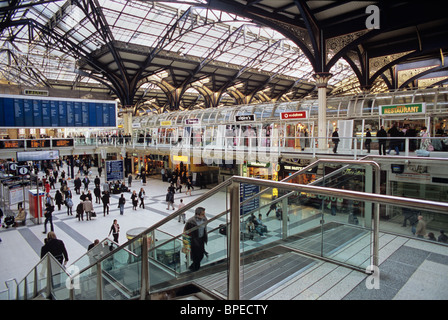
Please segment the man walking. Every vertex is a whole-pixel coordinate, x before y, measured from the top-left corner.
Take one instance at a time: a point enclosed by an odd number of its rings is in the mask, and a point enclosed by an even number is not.
[[[332,141],[334,144],[333,151],[336,155],[337,151],[337,150],[340,139],[339,140],[338,128],[336,128],[332,135]]]
[[[205,253],[205,245],[208,240],[206,222],[207,224],[207,219],[205,216],[205,208],[201,207],[197,207],[195,211],[195,215],[188,220],[185,225],[184,231],[190,236],[191,248],[191,258],[193,262],[189,268],[191,271],[195,271],[199,270],[201,261]]]

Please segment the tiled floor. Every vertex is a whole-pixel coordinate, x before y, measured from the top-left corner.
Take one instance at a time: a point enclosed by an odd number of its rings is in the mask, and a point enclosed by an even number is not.
[[[130,198],[131,193],[124,193],[127,200],[124,215],[119,215],[118,202],[119,195],[111,195],[110,214],[103,217],[103,204],[96,204],[93,198],[93,204],[97,217],[89,221],[84,217],[84,221],[80,221],[73,215],[67,216],[65,205],[59,211],[57,207],[53,215],[54,230],[59,240],[63,240],[69,255],[69,265],[85,253],[89,244],[96,239],[102,240],[108,237],[109,231],[114,219],[117,219],[120,226],[120,234],[119,243],[126,242],[126,232],[136,227],[150,227],[173,212],[172,208],[166,211],[165,197],[168,183],[160,181],[160,177],[156,178],[150,177],[144,187],[140,181],[134,180],[130,189],[139,191],[142,186],[146,192],[145,209],[137,207],[137,210],[133,210]],[[0,228],[0,237],[2,241],[0,245],[0,291],[6,288],[4,281],[15,278],[19,281],[24,278],[27,274],[40,260],[40,252],[45,237],[43,221],[39,225],[27,220],[27,225],[15,228]],[[175,205],[178,205],[181,198],[186,203],[205,193],[206,189],[195,188],[191,196],[184,193],[175,193]],[[162,230],[172,235],[179,235],[183,230],[184,224],[173,220],[165,226]],[[79,201],[79,196],[74,195],[74,204],[73,213]],[[68,185],[74,194],[73,180]],[[193,212],[187,214],[187,218],[193,216]],[[50,194],[54,195],[56,189],[52,189]],[[92,177],[96,176],[95,169]],[[49,223],[46,229],[50,230]],[[56,188],[60,187],[58,182]],[[208,215],[213,211],[209,210]]]

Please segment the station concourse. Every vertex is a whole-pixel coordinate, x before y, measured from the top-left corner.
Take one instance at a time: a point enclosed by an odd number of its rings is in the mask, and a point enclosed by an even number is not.
[[[58,300],[204,300],[447,300],[448,247],[443,236],[448,230],[448,73],[445,60],[448,49],[448,19],[437,2],[275,1],[196,0],[177,2],[149,1],[8,1],[0,9],[0,121],[1,207],[4,214],[0,231],[0,299],[5,300],[53,299]],[[45,239],[43,213],[35,210],[33,192],[46,187],[38,182],[63,171],[67,175],[47,191],[54,199],[64,180],[73,193],[75,177],[90,177],[90,192],[101,167],[101,190],[108,179],[129,186],[130,191],[145,191],[145,207],[133,208],[129,190],[111,193],[110,214],[103,217],[103,205],[92,200],[96,218],[79,222],[75,214],[68,215],[64,204],[53,212],[54,232],[67,248],[70,262],[64,268],[50,255],[39,257]],[[181,217],[192,218],[196,208],[205,208],[208,220],[198,234],[206,230],[209,239],[199,272],[189,271],[191,245]],[[170,179],[183,190],[174,192],[174,210],[166,205]],[[7,216],[18,218],[19,202],[27,213],[25,222],[5,225]],[[108,236],[114,219],[121,225],[118,244]],[[118,200],[122,194],[127,201],[121,216]],[[75,193],[73,212],[80,200]],[[96,238],[101,244],[88,250]]]

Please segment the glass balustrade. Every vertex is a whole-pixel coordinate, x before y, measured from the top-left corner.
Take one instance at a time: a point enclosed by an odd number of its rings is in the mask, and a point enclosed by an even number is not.
[[[324,257],[360,268],[364,268],[371,264],[372,239],[372,204],[357,200],[351,200],[341,197],[318,194],[304,193],[281,189],[277,190],[282,196],[241,216],[241,250],[245,252],[277,243],[282,243],[286,241],[287,245],[302,251],[319,256]]]
[[[254,138],[249,140],[247,144],[236,146],[232,146],[226,143],[200,144],[195,143],[189,144],[185,142],[189,139],[179,140],[179,138],[165,138],[161,139],[156,143],[157,139],[153,139],[138,137],[78,137],[74,138],[74,146],[107,147],[114,147],[149,148],[175,151],[179,149],[186,148],[201,150],[203,149],[219,151],[225,149],[229,151],[241,152],[242,151],[264,154],[269,152],[282,153],[295,153],[299,154],[303,152],[309,154],[326,153],[333,154],[333,150],[334,144],[331,137],[320,138],[316,137],[291,137],[287,135],[283,135],[276,138],[270,137],[270,145],[260,141],[267,139]],[[401,143],[399,147],[399,154],[408,156],[411,155],[417,155],[423,157],[435,157],[447,151],[448,139],[445,137],[430,137],[433,149],[430,153],[422,152],[420,147],[423,140],[428,138],[416,137],[401,137]],[[354,160],[363,155],[368,155],[365,145],[365,141],[368,137],[362,136],[346,137],[340,136],[337,152],[346,155],[353,155]],[[379,154],[378,143],[381,139],[389,142],[390,138],[385,138],[371,137],[372,143],[371,154]],[[395,155],[396,151],[392,149],[391,154]],[[303,144],[306,147],[302,150]],[[386,151],[390,151],[388,147]]]
[[[105,240],[75,263],[77,272],[66,271],[53,259],[43,259],[25,278],[18,286],[18,299],[32,299],[37,293],[50,291],[54,299],[104,300],[124,300],[141,298],[173,286],[192,281],[201,281],[209,289],[229,298],[237,297],[250,298],[257,297],[252,288],[254,277],[260,276],[271,262],[256,265],[263,259],[276,257],[277,266],[294,274],[316,259],[321,258],[360,270],[378,262],[378,217],[381,207],[385,206],[390,214],[389,224],[403,223],[404,212],[410,208],[420,208],[417,215],[422,215],[426,223],[426,229],[438,236],[437,229],[448,229],[446,215],[448,204],[444,203],[386,196],[363,191],[328,188],[328,180],[321,186],[304,185],[286,182],[276,182],[251,178],[233,177],[187,204],[183,209],[173,210],[173,214],[116,248]],[[185,212],[188,220],[199,206],[206,209],[208,240],[205,249],[207,253],[201,262],[201,270],[194,272],[189,271],[191,246],[188,241],[188,233],[174,234],[170,231],[173,224],[179,224],[179,215]],[[297,260],[297,255],[313,257],[304,262]],[[337,180],[347,174],[335,173],[331,177]],[[372,180],[372,173],[365,175],[362,181]],[[216,273],[216,281],[204,280]],[[402,229],[412,234],[412,228],[408,225]],[[271,197],[274,188],[279,196]],[[241,265],[235,263],[235,259],[241,259]]]

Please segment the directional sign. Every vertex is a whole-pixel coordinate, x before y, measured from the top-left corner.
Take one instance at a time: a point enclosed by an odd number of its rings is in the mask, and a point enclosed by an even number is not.
[[[9,170],[12,171],[16,171],[17,169],[17,163],[9,163]]]
[[[21,175],[27,175],[29,172],[29,167],[27,166],[20,166],[22,167],[18,167],[18,174]]]

